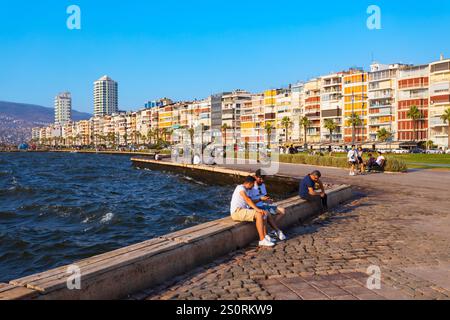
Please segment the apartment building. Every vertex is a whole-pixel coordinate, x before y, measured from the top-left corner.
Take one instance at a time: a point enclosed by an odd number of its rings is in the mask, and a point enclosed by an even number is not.
[[[319,143],[321,136],[321,114],[320,110],[321,106],[321,78],[316,78],[312,79],[305,83],[304,90],[304,116],[310,120],[310,124],[306,131],[307,137],[307,143]],[[302,126],[302,132],[304,132],[304,128]]]
[[[250,101],[245,101],[241,109],[241,140],[243,143],[248,145],[250,150],[257,150],[259,145],[261,148],[266,142],[264,127],[265,123],[264,116],[264,94],[253,94]]]
[[[343,78],[346,73],[343,72],[323,76],[320,80],[321,84],[320,93],[320,115],[321,119],[320,138],[321,142],[339,142],[343,140],[343,122],[344,124],[343,113],[344,107],[342,89]],[[330,138],[330,130],[324,127],[327,119],[334,122],[337,126]]]
[[[430,64],[430,89],[429,93],[430,97],[429,104],[429,137],[434,143],[436,145],[441,148],[449,148],[448,141],[448,136],[450,133],[448,127],[448,121],[446,124],[441,118],[445,111],[450,108],[450,59],[445,59],[442,55],[440,61],[434,62]]]
[[[300,121],[303,116],[304,112],[304,82],[299,82],[291,85],[291,97],[292,119],[292,141],[296,143],[300,142],[302,138],[302,129]]]
[[[368,125],[369,129],[368,136],[368,140],[374,142],[378,140],[378,130],[385,129],[393,135],[391,139],[392,141],[398,129],[396,125],[397,103],[397,80],[399,69],[406,67],[405,65],[396,64],[386,65],[377,63],[371,64],[371,70],[368,74]]]
[[[368,74],[361,69],[350,69],[343,79],[344,114],[344,143],[359,143],[367,141],[368,137],[368,118],[367,120],[368,112],[368,102],[367,98],[368,88]],[[359,123],[351,121],[352,117],[359,119]]]
[[[241,109],[244,103],[251,100],[251,95],[249,92],[242,90],[236,90],[229,94],[222,95],[222,129],[225,124],[228,129],[223,131],[223,135],[222,139],[227,141],[227,144],[233,143],[234,144],[240,144],[241,142],[240,130],[241,126]]]
[[[94,82],[94,116],[98,116],[111,115],[118,112],[118,83],[113,80],[106,75]]]
[[[399,70],[397,79],[398,83],[397,106],[397,140],[401,142],[420,141],[428,141],[429,115],[429,65],[417,65],[415,66],[409,66]],[[413,121],[408,115],[408,112],[413,105],[419,109],[421,117],[417,121]]]
[[[276,129],[276,140],[279,145],[292,142],[292,121],[293,115],[291,101],[292,103],[291,88],[287,89],[281,89],[275,97]],[[283,120],[286,116],[290,121],[290,125],[287,129],[285,125],[284,126]]]
[[[70,92],[62,92],[64,93],[59,93],[55,98],[54,102],[55,116],[55,124],[59,125],[63,125],[71,121],[72,115],[72,98]]]

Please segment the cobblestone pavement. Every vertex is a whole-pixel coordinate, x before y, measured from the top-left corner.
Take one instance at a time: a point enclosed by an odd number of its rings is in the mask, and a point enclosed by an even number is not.
[[[358,195],[354,201],[345,204],[305,225],[296,226],[287,231],[288,240],[270,249],[258,249],[256,244],[227,256],[153,289],[134,295],[131,299],[186,299],[261,300],[284,299],[292,300],[303,299],[450,299],[450,204],[449,197],[450,177],[449,173],[420,172],[403,175],[387,175],[365,176],[349,181],[346,172],[326,169],[329,180],[353,184]],[[367,286],[369,266],[378,266],[381,270],[381,289],[368,290]],[[312,169],[309,167],[283,167],[287,174],[300,176]]]

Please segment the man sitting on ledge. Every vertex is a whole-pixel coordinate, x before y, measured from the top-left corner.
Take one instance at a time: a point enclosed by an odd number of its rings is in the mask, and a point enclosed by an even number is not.
[[[247,193],[253,188],[256,180],[254,177],[250,176],[245,179],[243,184],[237,186],[232,196],[230,212],[231,213],[231,217],[234,221],[245,222],[255,222],[259,237],[259,246],[266,247],[273,247],[275,240],[268,236],[267,231],[267,220],[274,228],[278,234],[282,234],[281,230],[279,230],[269,213],[257,207],[255,203],[250,198]]]
[[[302,181],[301,180],[299,194],[301,198],[309,202],[313,203],[318,204],[321,209],[322,213],[328,212],[327,196],[323,184],[320,179],[322,174],[317,170],[306,176]],[[315,191],[316,184],[319,185],[320,193]]]
[[[257,206],[257,207],[270,213],[273,217],[276,224],[278,225],[283,218],[285,214],[285,210],[282,208],[280,208],[273,204],[274,201],[270,198],[267,191],[266,186],[264,182],[265,176],[262,170],[258,169],[255,174],[255,183],[253,188],[247,193],[251,199]],[[286,240],[285,235],[281,232],[277,232],[275,227],[271,225],[270,220],[268,221],[271,226],[273,230],[269,235],[271,236],[278,237],[282,241]]]

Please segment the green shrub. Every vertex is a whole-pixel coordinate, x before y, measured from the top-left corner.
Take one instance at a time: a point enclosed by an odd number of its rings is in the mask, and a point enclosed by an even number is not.
[[[303,154],[294,154],[296,155],[292,155],[292,163],[301,164],[305,164],[305,157],[307,157]]]
[[[279,157],[279,162],[288,163],[292,163],[292,159],[293,155],[287,154],[280,154]]]
[[[394,172],[403,172],[407,171],[407,166],[405,162],[404,161],[393,158],[389,158],[386,163],[385,170],[385,171]]]
[[[342,168],[348,168],[349,166],[346,157],[335,157],[325,156],[311,155],[299,154],[291,155],[281,154],[279,161],[286,163],[303,164],[315,166],[333,167]],[[392,172],[403,172],[407,171],[407,166],[404,161],[393,158],[388,158],[386,164],[385,171]]]

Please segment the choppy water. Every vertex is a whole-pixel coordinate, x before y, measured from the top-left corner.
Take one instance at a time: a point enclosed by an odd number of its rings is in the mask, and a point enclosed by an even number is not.
[[[137,170],[131,167],[129,157],[123,156],[43,153],[20,153],[10,154],[0,153],[0,282],[6,282],[13,279],[63,265],[69,264],[77,260],[119,248],[155,237],[167,233],[226,216],[233,187],[208,186],[176,175],[155,171]]]

